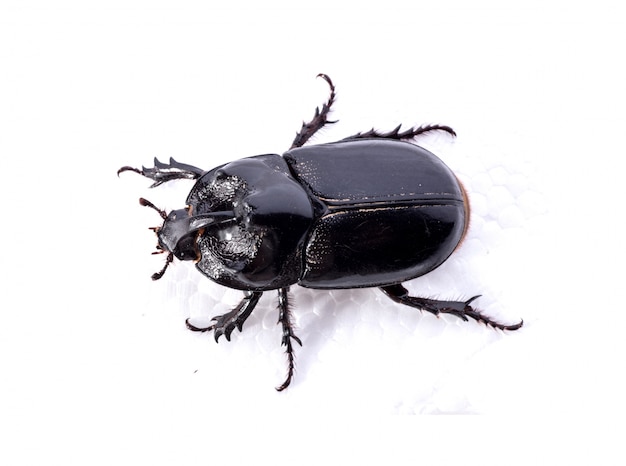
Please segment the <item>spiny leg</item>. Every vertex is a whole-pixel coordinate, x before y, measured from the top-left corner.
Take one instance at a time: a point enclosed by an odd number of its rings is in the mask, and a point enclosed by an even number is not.
[[[456,133],[451,127],[444,125],[424,125],[417,127],[412,127],[404,131],[400,131],[401,124],[399,125],[391,131],[385,133],[372,129],[366,132],[353,135],[346,138],[343,140],[368,139],[377,138],[399,140],[409,140],[429,132],[436,131],[443,131],[449,133],[451,136],[456,137]]]
[[[381,287],[381,290],[394,301],[399,303],[430,312],[437,316],[441,313],[445,313],[454,315],[465,321],[470,317],[478,322],[481,322],[491,327],[503,330],[516,330],[522,327],[524,321],[511,325],[505,325],[497,322],[476,310],[469,304],[480,296],[475,296],[464,302],[460,301],[441,301],[417,297],[409,296],[407,290],[400,284]]]
[[[294,363],[294,356],[293,352],[292,339],[302,346],[301,340],[295,335],[291,321],[291,314],[289,304],[289,298],[288,294],[289,288],[280,288],[278,291],[278,298],[279,316],[278,323],[282,324],[282,340],[281,345],[286,347],[286,352],[288,360],[288,371],[286,379],[280,386],[275,388],[278,391],[282,391],[290,385],[293,376],[295,364]]]
[[[230,336],[236,327],[241,332],[244,323],[251,314],[263,293],[261,292],[244,291],[244,297],[236,307],[231,311],[223,315],[219,315],[212,318],[213,323],[206,327],[198,327],[190,324],[189,319],[186,320],[187,329],[198,332],[205,332],[214,330],[215,341],[218,342],[220,336],[225,335],[226,339],[230,342]]]
[[[329,84],[331,93],[327,102],[322,107],[321,112],[318,106],[316,107],[313,119],[307,123],[303,122],[302,126],[291,145],[290,149],[303,146],[314,134],[326,124],[331,124],[337,121],[328,121],[327,117],[335,100],[335,87],[330,78],[324,74],[318,74],[317,77],[321,77]]]
[[[169,164],[162,163],[155,156],[153,168],[147,168],[143,166],[139,169],[128,166],[121,167],[118,171],[117,174],[127,171],[131,171],[139,174],[154,181],[150,187],[152,188],[173,180],[182,179],[189,179],[194,180],[200,177],[205,171],[194,166],[178,162],[171,158]]]

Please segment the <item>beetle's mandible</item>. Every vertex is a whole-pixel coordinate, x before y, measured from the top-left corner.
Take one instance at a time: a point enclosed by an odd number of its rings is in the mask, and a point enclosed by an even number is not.
[[[195,180],[184,208],[167,213],[143,198],[139,202],[157,211],[163,220],[162,226],[153,228],[158,238],[157,252],[167,254],[164,267],[152,276],[153,280],[160,279],[173,259],[193,260],[201,273],[219,284],[243,291],[244,297],[232,311],[213,318],[209,326],[200,328],[186,322],[189,330],[205,332],[213,330],[216,342],[223,334],[228,341],[234,328],[241,330],[264,291],[278,290],[279,322],[282,326],[282,343],[286,348],[288,366],[287,379],[276,389],[280,391],[290,385],[294,371],[294,343],[303,344],[293,331],[288,292],[292,284],[319,289],[378,287],[394,301],[438,315],[442,313],[452,314],[466,321],[470,318],[498,329],[518,330],[524,322],[504,326],[471,307],[477,295],[465,301],[443,301],[410,296],[402,283],[430,272],[443,263],[462,241],[469,224],[469,202],[463,187],[451,170],[432,153],[408,141],[431,131],[443,131],[456,136],[451,127],[440,125],[425,125],[400,131],[400,126],[387,133],[370,130],[332,143],[302,147],[322,126],[333,123],[328,116],[336,97],[334,84],[327,75],[319,74],[330,86],[330,96],[321,108],[316,108],[313,120],[302,125],[289,150],[282,155],[266,154],[236,160],[208,171],[170,159],[168,164],[155,160],[152,168],[121,167],[117,172],[133,171],[153,180],[152,187],[177,179]]]

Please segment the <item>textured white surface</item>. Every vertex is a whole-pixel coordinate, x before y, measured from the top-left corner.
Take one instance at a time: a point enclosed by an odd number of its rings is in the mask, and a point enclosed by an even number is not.
[[[540,450],[557,464],[570,457],[592,464],[619,464],[624,455],[611,447],[618,431],[604,415],[623,420],[624,307],[620,298],[624,262],[622,184],[625,73],[623,68],[624,18],[610,2],[597,1],[589,11],[573,4],[476,2],[352,4],[318,1],[300,7],[277,1],[213,7],[198,3],[115,1],[100,5],[77,2],[6,2],[0,8],[0,152],[4,177],[0,189],[3,217],[0,237],[4,250],[0,279],[4,301],[0,315],[0,419],[2,464],[187,464],[246,455],[277,460],[300,434],[304,447],[288,457],[306,462],[336,448],[338,461],[386,460],[389,450],[406,460],[443,461],[473,445],[483,445],[480,462],[522,463]],[[362,130],[433,122],[452,125],[460,136],[432,135],[420,141],[456,171],[471,195],[473,220],[466,243],[441,268],[406,285],[416,295],[461,299],[480,293],[478,307],[505,322],[526,321],[522,330],[505,334],[447,316],[439,319],[393,303],[376,290],[322,292],[293,287],[293,311],[303,347],[297,349],[297,372],[291,389],[280,394],[273,391],[286,374],[274,293],[266,293],[241,333],[216,345],[210,335],[187,332],[184,318],[207,319],[234,306],[241,295],[204,280],[190,264],[176,263],[159,283],[148,278],[162,266],[162,256],[150,256],[156,240],[147,228],[160,222],[154,212],[137,205],[141,195],[167,210],[183,206],[189,182],[148,190],[148,181],[129,173],[119,179],[114,174],[121,165],[151,165],[152,157],[175,159],[208,168],[235,158],[286,149],[300,125],[327,96],[325,82],[313,78],[319,72],[329,73],[337,85],[336,123],[313,142],[331,141]],[[450,423],[410,430],[341,423],[387,413],[484,413],[504,415],[485,430],[464,423],[450,434]],[[509,416],[529,414],[523,422]],[[571,414],[572,421],[551,422]]]

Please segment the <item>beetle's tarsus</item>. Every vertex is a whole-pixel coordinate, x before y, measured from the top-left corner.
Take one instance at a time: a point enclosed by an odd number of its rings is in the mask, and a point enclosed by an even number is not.
[[[276,387],[276,391],[282,391],[290,385],[295,369],[295,361],[293,349],[292,340],[296,341],[302,347],[302,341],[294,334],[293,326],[291,322],[291,314],[289,304],[289,299],[288,294],[289,288],[280,288],[278,291],[279,316],[278,323],[282,325],[282,338],[281,345],[286,347],[286,351],[288,362],[288,372],[285,380],[280,386]]]
[[[197,167],[175,161],[173,158],[170,158],[169,164],[162,163],[155,156],[153,169],[142,166],[141,170],[133,167],[127,166],[122,167],[118,170],[117,174],[127,171],[131,171],[139,174],[154,181],[150,188],[153,188],[169,181],[180,179],[189,179],[194,180],[200,177],[205,172]]]
[[[481,295],[477,295],[465,301],[440,301],[431,299],[409,296],[408,292],[404,286],[400,284],[387,286],[381,287],[381,290],[394,301],[412,307],[427,311],[437,316],[442,313],[454,315],[463,320],[468,322],[468,317],[497,329],[504,330],[516,330],[522,327],[523,320],[516,324],[508,325],[502,324],[484,315],[469,304]]]
[[[136,168],[128,166],[123,166],[117,171],[117,175],[119,178],[120,173],[127,171],[131,171],[140,174],[142,174],[142,171]]]
[[[190,319],[188,317],[185,321],[186,327],[190,330],[196,332],[205,332],[213,330],[216,327],[212,324],[206,327],[199,327],[194,325],[190,323]]]
[[[327,118],[329,114],[336,97],[335,87],[330,77],[325,74],[321,73],[316,76],[322,78],[328,83],[331,92],[327,102],[323,104],[322,108],[316,107],[313,119],[307,123],[303,122],[302,126],[293,141],[290,149],[303,146],[317,131],[327,124],[332,124],[338,121],[329,121]]]
[[[404,131],[400,131],[401,125],[388,132],[380,132],[372,128],[371,130],[363,133],[360,132],[356,134],[343,139],[344,141],[358,139],[376,139],[409,140],[429,132],[436,131],[443,131],[456,138],[456,132],[451,127],[444,125],[436,125],[424,125],[417,127],[412,127]]]
[[[261,292],[254,292],[244,291],[245,296],[233,310],[223,315],[216,316],[211,319],[213,323],[206,327],[197,327],[189,323],[189,319],[186,320],[187,328],[192,331],[203,332],[214,330],[214,337],[216,342],[219,342],[219,337],[224,335],[227,341],[230,341],[231,335],[236,327],[241,333],[244,323],[251,314],[263,293]]]

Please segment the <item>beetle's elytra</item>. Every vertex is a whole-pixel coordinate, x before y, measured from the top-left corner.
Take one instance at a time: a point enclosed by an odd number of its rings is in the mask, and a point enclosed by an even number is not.
[[[288,359],[288,376],[276,390],[282,391],[290,384],[294,370],[293,341],[302,344],[292,328],[288,292],[291,285],[322,289],[378,287],[394,301],[435,314],[449,313],[466,321],[470,318],[501,330],[518,330],[524,322],[506,326],[493,320],[471,306],[477,295],[465,301],[443,301],[410,296],[402,283],[432,271],[446,260],[461,242],[469,224],[469,203],[463,187],[449,168],[432,153],[407,141],[432,131],[444,131],[455,137],[455,132],[448,126],[428,125],[383,133],[372,130],[354,135],[334,143],[302,147],[317,131],[330,122],[328,116],[335,99],[335,88],[329,76],[319,74],[330,86],[330,97],[309,123],[304,123],[287,152],[282,155],[269,154],[239,159],[208,171],[170,159],[169,165],[155,159],[153,168],[122,167],[118,172],[133,171],[153,180],[152,187],[177,179],[196,180],[187,198],[185,208],[167,213],[143,198],[139,202],[157,211],[163,219],[163,226],[153,228],[158,238],[157,252],[168,254],[164,267],[151,278],[160,279],[173,259],[193,260],[201,273],[219,284],[244,291],[244,298],[231,312],[213,318],[210,326],[201,328],[187,323],[189,330],[205,332],[213,330],[216,342],[222,334],[228,341],[234,328],[240,330],[264,291],[278,290],[279,317]]]

